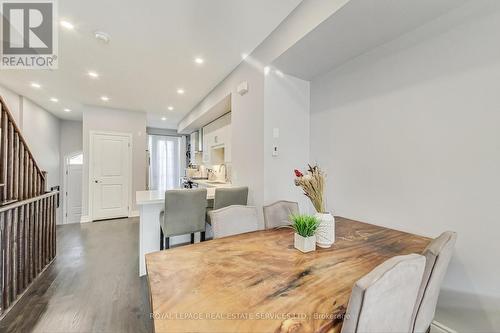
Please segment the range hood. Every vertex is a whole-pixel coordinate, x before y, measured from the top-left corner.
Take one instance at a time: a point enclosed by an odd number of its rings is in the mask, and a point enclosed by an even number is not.
[[[195,152],[202,152],[203,150],[203,130],[201,127],[200,129],[196,131],[191,134],[191,144]]]

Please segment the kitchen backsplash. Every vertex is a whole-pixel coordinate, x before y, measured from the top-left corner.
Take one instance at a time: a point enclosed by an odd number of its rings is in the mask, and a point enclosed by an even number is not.
[[[211,180],[226,181],[226,180],[231,181],[231,163],[226,163],[228,164],[214,165],[209,167],[202,165],[199,166],[195,169],[186,169],[186,177],[197,178],[205,178],[209,177],[208,172],[209,169],[212,170],[210,177]]]

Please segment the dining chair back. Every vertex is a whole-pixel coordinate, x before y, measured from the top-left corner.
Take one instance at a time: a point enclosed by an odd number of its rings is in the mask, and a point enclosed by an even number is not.
[[[234,235],[258,230],[258,220],[256,207],[252,206],[234,205],[226,207],[216,210],[210,211],[209,214],[211,218],[213,231],[213,238],[215,239]]]
[[[215,189],[214,203],[213,208],[215,210],[225,207],[233,205],[247,205],[248,195],[248,187],[243,187],[219,188]]]
[[[413,332],[425,332],[429,329],[434,317],[439,294],[442,282],[446,273],[453,251],[457,236],[455,232],[448,231],[443,233],[437,238],[432,241],[422,253],[426,258],[426,264],[422,283],[420,288],[414,313],[414,323]]]
[[[296,202],[282,200],[273,203],[267,206],[264,206],[263,210],[265,225],[266,229],[276,228],[282,226],[291,225],[290,218],[291,215],[295,215],[299,213],[298,203]]]
[[[164,210],[160,216],[160,222],[162,234],[161,245],[164,237],[168,237],[188,234],[192,234],[192,238],[196,232],[205,232],[205,212],[207,200],[207,190],[202,188],[200,189],[190,189],[168,190],[165,194],[165,203]]]
[[[217,188],[215,189],[213,202],[209,204],[206,210],[206,219],[207,223],[211,224],[211,219],[209,213],[210,211],[233,205],[247,205],[248,195],[248,187],[233,187],[229,188]]]
[[[398,332],[411,332],[412,316],[423,274],[425,265],[425,257],[417,254],[409,254],[411,255],[397,256],[389,259],[356,282],[352,290],[342,328],[341,333],[368,332],[383,332],[387,333]]]

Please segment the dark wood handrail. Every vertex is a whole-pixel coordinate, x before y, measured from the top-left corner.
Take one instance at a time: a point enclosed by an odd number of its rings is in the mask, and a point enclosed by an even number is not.
[[[46,192],[46,174],[39,167],[11,113],[3,98],[0,95],[0,201],[0,206],[6,205],[37,196]]]
[[[16,202],[5,206],[0,207],[0,213],[17,208],[24,205],[46,198],[53,196],[59,193],[59,191],[51,191],[53,192],[48,192],[44,194],[28,199],[21,201]]]

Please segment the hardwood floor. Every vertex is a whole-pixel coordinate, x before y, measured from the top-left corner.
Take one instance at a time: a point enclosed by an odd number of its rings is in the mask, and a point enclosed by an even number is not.
[[[138,218],[132,218],[81,224],[57,226],[57,256],[54,262],[0,323],[0,332],[152,332],[147,282],[145,278],[138,278],[138,245],[139,225]]]

